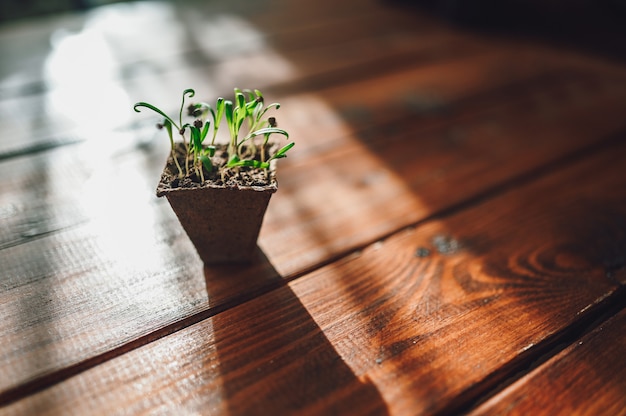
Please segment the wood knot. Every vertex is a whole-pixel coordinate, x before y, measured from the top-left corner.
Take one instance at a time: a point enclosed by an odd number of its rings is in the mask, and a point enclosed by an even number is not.
[[[450,236],[444,235],[436,235],[431,241],[433,246],[437,252],[444,255],[448,255],[457,253],[461,249],[461,245],[457,240]]]

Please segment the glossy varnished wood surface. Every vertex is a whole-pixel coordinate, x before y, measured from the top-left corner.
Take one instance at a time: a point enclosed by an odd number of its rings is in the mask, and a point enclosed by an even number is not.
[[[185,407],[241,414],[298,411],[326,414],[337,412],[388,411],[393,414],[426,413],[455,410],[489,389],[526,360],[531,351],[548,349],[568,328],[591,317],[603,303],[619,302],[619,282],[607,275],[626,241],[619,227],[626,213],[624,196],[606,192],[626,185],[620,162],[626,155],[626,146],[622,145],[467,209],[399,233],[358,253],[319,269],[283,287],[101,365],[10,408],[18,412],[45,403],[51,413],[69,406],[80,410],[86,393],[103,401],[98,408],[108,414],[118,408],[117,398],[124,398],[123,407],[134,411],[175,410],[181,403],[163,401],[164,397],[186,396]],[[586,248],[586,241],[595,241],[593,252]],[[554,238],[536,245],[545,234]],[[207,280],[207,292],[211,294],[211,281]],[[577,189],[565,185],[576,181]],[[593,216],[595,222],[582,221]]]
[[[568,385],[569,377],[581,378],[595,347],[604,351],[592,359],[609,362],[619,351],[626,245],[626,117],[626,69],[620,62],[546,44],[461,31],[422,12],[382,2],[272,2],[255,9],[238,2],[130,3],[36,21],[14,22],[0,27],[0,48],[13,58],[0,66],[0,128],[0,157],[0,258],[1,270],[0,414],[181,412],[190,413],[430,414],[467,411],[523,414],[567,408],[593,414],[605,400],[617,411],[624,405],[624,366],[593,365],[588,394],[574,394],[588,384]],[[176,102],[182,88],[193,86],[204,96],[227,94],[232,85],[258,87],[282,106],[276,116],[298,144],[279,167],[279,189],[268,210],[253,265],[204,268],[166,202],[154,197],[154,187],[167,152],[167,142],[153,131],[154,117],[132,113],[132,101]],[[81,43],[109,56],[108,71],[77,80],[76,90],[54,68],[69,59],[87,65],[65,48]],[[155,24],[174,18],[166,52],[155,50],[148,38],[121,36],[134,25],[156,37]],[[103,97],[128,108],[112,110],[94,102],[92,112],[81,112],[76,97],[90,79]],[[15,49],[17,41],[33,46],[24,52]],[[546,405],[552,396],[566,403]],[[612,389],[596,391],[605,380]],[[539,393],[541,400],[523,400]]]
[[[626,347],[625,335],[626,323],[626,314],[622,311],[615,316],[599,325],[591,332],[505,390],[485,403],[471,414],[492,414],[503,413],[524,415],[539,407],[549,414],[571,414],[576,413],[625,415],[624,399],[626,366],[623,352]],[[553,396],[546,395],[545,391],[554,392]]]

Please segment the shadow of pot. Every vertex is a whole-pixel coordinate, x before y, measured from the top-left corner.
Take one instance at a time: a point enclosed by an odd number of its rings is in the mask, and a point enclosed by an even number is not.
[[[277,191],[277,184],[275,178],[275,164],[271,163],[269,186],[247,186],[229,187],[206,184],[193,188],[170,188],[164,181],[164,174],[157,188],[157,196],[165,196],[168,200],[186,233],[192,242],[205,265],[228,263],[245,263],[250,262],[256,249],[258,236],[269,201],[273,193]],[[163,172],[175,169],[169,166],[172,162],[171,157]]]

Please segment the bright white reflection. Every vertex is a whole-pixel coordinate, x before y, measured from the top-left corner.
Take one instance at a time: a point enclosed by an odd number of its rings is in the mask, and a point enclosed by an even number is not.
[[[95,9],[87,13],[82,28],[76,29],[59,28],[50,35],[51,50],[44,63],[43,80],[47,86],[46,103],[47,116],[58,126],[73,130],[80,138],[97,139],[97,134],[123,127],[139,119],[131,109],[133,103],[140,100],[168,103],[178,101],[181,89],[192,87],[202,94],[224,93],[234,86],[253,88],[291,79],[297,74],[296,68],[267,43],[265,35],[246,20],[234,15],[219,13],[210,13],[199,3],[187,8],[164,2],[140,2],[112,5]],[[191,66],[184,62],[191,54],[197,55]]]
[[[78,125],[79,129],[87,131],[102,126],[115,126],[127,121],[128,115],[129,98],[116,81],[117,75],[117,66],[109,45],[99,31],[88,28],[76,34],[61,31],[56,31],[52,39],[53,47],[44,67],[45,79],[50,88],[50,92],[47,96],[48,111],[52,117],[62,117]]]
[[[176,11],[172,4],[160,1],[156,2],[121,3],[95,9],[90,12],[86,27],[99,32],[106,40],[120,63],[125,64],[146,60],[157,60],[161,57],[167,57],[171,53],[176,53],[185,43],[185,34]]]
[[[98,250],[104,258],[115,259],[117,266],[123,269],[145,270],[158,269],[162,266],[162,256],[157,246],[155,209],[146,206],[152,196],[150,184],[145,183],[145,179],[133,172],[132,166],[121,163],[116,167],[110,158],[106,163],[96,163],[95,169],[85,184],[80,201],[81,208],[90,216],[89,228],[97,237]]]
[[[148,2],[129,5],[115,5],[96,9],[87,14],[83,27],[77,31],[60,28],[53,32],[50,39],[51,50],[43,66],[43,78],[49,92],[46,96],[46,110],[50,118],[73,129],[80,137],[92,139],[94,134],[126,125],[132,121],[131,100],[121,82],[124,78],[122,72],[129,63],[157,55],[159,51],[179,48],[182,41],[180,28],[176,25],[173,7],[165,3]]]

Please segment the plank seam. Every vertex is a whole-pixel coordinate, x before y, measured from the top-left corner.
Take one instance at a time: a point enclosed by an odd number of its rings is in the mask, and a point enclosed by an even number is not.
[[[434,213],[418,221],[395,230],[362,245],[340,253],[310,267],[285,277],[280,281],[269,284],[253,292],[242,295],[213,308],[203,310],[177,321],[95,356],[59,370],[34,379],[0,393],[0,408],[66,380],[109,360],[113,359],[191,326],[195,324],[280,288],[316,270],[360,252],[369,246],[409,228],[413,228],[437,219],[448,217],[468,208],[476,206],[490,199],[504,194],[567,166],[574,164],[615,144],[619,144],[625,136],[626,132],[620,132],[605,139],[564,155],[554,160],[490,188],[472,197]],[[467,408],[477,400],[475,389],[483,390],[501,380],[502,376],[492,375],[493,380],[489,381],[487,387],[483,383],[463,395],[465,399],[462,404],[452,406],[456,408]],[[553,345],[555,341],[545,341],[542,351]],[[528,361],[527,355],[532,351],[536,359],[536,347],[524,355],[524,362]],[[515,362],[512,366],[520,366],[522,363]]]
[[[239,296],[211,309],[203,310],[118,346],[110,350],[62,369],[31,380],[0,393],[0,407],[12,403],[83,372],[100,364],[186,328],[286,285],[301,277],[344,258],[351,256],[380,241],[409,228],[413,228],[432,221],[450,216],[467,209],[481,204],[490,199],[507,193],[547,175],[579,162],[584,159],[623,142],[626,131],[620,131],[572,152],[568,153],[512,178],[491,187],[473,196],[431,214],[413,223],[405,225],[358,246],[338,253],[323,261],[285,277],[281,281],[267,285],[253,292]],[[473,395],[468,393],[469,396],[460,407],[455,404],[455,408],[469,408],[478,399]],[[50,146],[32,150],[42,152],[52,148],[78,142],[50,142]],[[554,341],[546,342],[541,351],[545,350],[566,335],[558,335]],[[487,383],[491,386],[502,377],[493,376],[494,380]],[[533,357],[537,358],[538,347],[532,349]],[[529,361],[524,354],[524,362]],[[512,366],[521,366],[519,362]],[[487,387],[481,385],[481,391]],[[572,328],[564,330],[569,333]],[[485,97],[484,93],[477,97]],[[0,154],[0,161],[4,156]],[[496,91],[503,90],[498,87]]]
[[[622,145],[626,143],[626,130],[622,130],[572,152],[568,153],[514,177],[497,184],[461,201],[453,204],[412,223],[404,225],[367,242],[339,253],[326,260],[292,275],[284,277],[286,281],[291,282],[302,276],[342,259],[359,253],[371,246],[387,239],[406,230],[415,228],[430,222],[447,218],[460,212],[477,206],[489,200],[503,195],[558,171],[580,162],[586,158],[591,157],[616,145]]]
[[[58,148],[81,143],[87,140],[86,139],[80,138],[61,138],[55,139],[49,139],[42,142],[34,143],[14,149],[3,152],[0,152],[0,162],[15,158],[43,153]]]
[[[363,81],[374,77],[392,73],[399,69],[389,64],[388,57],[374,59],[370,61],[379,71],[370,71],[360,75],[359,78],[354,78],[354,66],[327,71],[296,80],[266,86],[275,94],[297,94],[307,90],[313,91],[336,87],[338,83],[344,82],[348,78],[352,81]],[[485,101],[522,90],[539,83],[549,83],[567,76],[578,76],[587,73],[576,69],[553,68],[545,72],[520,78],[512,82],[469,95],[460,97],[449,103],[445,103],[443,107],[432,111],[457,111],[475,106],[477,102]],[[13,158],[41,153],[69,145],[79,144],[88,140],[82,137],[52,137],[40,142],[9,150],[0,153],[0,162]],[[404,56],[399,53],[395,54],[402,64],[413,63],[442,63],[454,60],[458,58],[442,57],[435,53],[431,56],[424,52],[415,56],[410,55],[405,62],[400,59]],[[416,115],[412,113],[391,118],[377,127],[368,126],[362,129],[355,129],[354,135],[376,128],[392,126],[400,121],[413,119]],[[153,122],[144,121],[131,123],[115,129],[121,131],[135,131]],[[488,111],[499,103],[488,103],[469,118],[477,117],[484,112]],[[329,75],[340,79],[328,81]]]
[[[170,323],[165,326],[99,354],[64,368],[33,379],[4,391],[0,392],[0,409],[13,403],[45,389],[51,387],[98,365],[121,356],[127,353],[149,344],[226,311],[279,288],[287,285],[288,281],[277,281],[266,285],[254,291],[234,298],[221,305],[206,309],[179,320]]]
[[[461,399],[453,402],[436,413],[436,415],[457,414],[464,414],[469,413],[528,374],[538,368],[600,326],[626,308],[626,287],[620,285],[612,293],[590,308],[584,316],[567,327],[553,334],[540,343],[518,355],[515,359],[501,367],[495,372],[488,375],[486,379],[463,392],[456,397]]]

